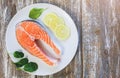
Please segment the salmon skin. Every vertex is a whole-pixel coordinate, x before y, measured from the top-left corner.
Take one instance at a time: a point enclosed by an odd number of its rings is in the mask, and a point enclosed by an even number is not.
[[[55,44],[51,39],[50,37],[44,29],[37,23],[33,21],[23,21],[19,23],[18,23],[16,27],[16,37],[19,44],[31,54],[34,56],[38,57],[39,58],[43,61],[50,66],[51,66],[55,65],[56,61],[58,61],[59,60],[61,55],[61,51]],[[51,51],[51,49],[53,50],[50,54],[49,48]],[[49,47],[46,51],[45,48],[47,47]],[[43,45],[44,43],[44,47]]]

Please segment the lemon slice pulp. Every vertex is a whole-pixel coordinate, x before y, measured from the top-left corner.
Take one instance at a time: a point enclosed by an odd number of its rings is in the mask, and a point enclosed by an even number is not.
[[[43,21],[46,25],[47,26],[51,28],[52,25],[53,29],[56,25],[58,21],[58,18],[56,14],[54,13],[48,13],[48,15],[47,13],[43,19]]]
[[[54,31],[57,25],[58,26],[60,25],[58,24],[63,24],[64,22],[64,20],[62,18],[58,17],[56,13],[52,12],[47,14],[46,14],[44,18],[43,17],[43,21],[45,24],[47,26],[52,30]]]
[[[70,35],[70,30],[67,26],[63,25],[56,27],[55,31],[55,35],[58,39],[62,40],[66,40]]]

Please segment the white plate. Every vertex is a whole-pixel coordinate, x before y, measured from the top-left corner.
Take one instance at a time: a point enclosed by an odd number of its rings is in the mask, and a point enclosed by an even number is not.
[[[33,4],[24,8],[18,12],[16,14],[12,19],[9,24],[7,29],[6,36],[6,46],[9,54],[13,62],[15,62],[19,60],[15,58],[14,59],[13,52],[18,50],[22,50],[22,52],[24,52],[26,58],[27,56],[29,60],[37,63],[38,65],[38,70],[30,74],[37,75],[48,75],[53,74],[65,68],[70,62],[73,58],[76,52],[78,45],[78,34],[75,23],[73,21],[69,15],[64,11],[58,7],[57,6],[45,3],[39,3],[37,4]],[[64,52],[61,58],[61,61],[55,66],[51,67],[47,65],[42,61],[36,57],[35,57],[30,54],[20,46],[16,39],[15,32],[15,28],[16,24],[24,20],[29,19],[31,19],[27,16],[29,16],[29,13],[32,8],[48,8],[48,13],[50,11],[55,12],[63,18],[64,18],[65,21],[68,27],[70,28],[71,32],[71,36],[66,41],[62,41],[61,43],[64,48]],[[42,19],[41,18],[45,13],[47,13],[47,11],[45,12],[43,12],[42,16],[38,19]]]

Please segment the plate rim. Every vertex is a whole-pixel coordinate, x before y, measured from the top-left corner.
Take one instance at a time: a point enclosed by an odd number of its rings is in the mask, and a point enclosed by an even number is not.
[[[76,46],[77,46],[75,50],[74,54],[70,61],[69,60],[68,64],[66,64],[63,68],[56,72],[54,72],[50,74],[47,74],[43,75],[45,74],[39,76],[44,76],[54,74],[59,72],[67,67],[71,62],[75,56],[77,52],[79,45],[79,40],[80,42],[79,37],[80,32],[78,31],[80,31],[78,25],[77,27],[74,21],[70,15],[64,10],[56,5],[48,3],[35,3],[30,5],[29,5],[22,8],[18,11],[16,12],[16,13],[9,22],[7,26],[7,28],[5,34],[5,46],[8,54],[11,60],[13,61],[10,56],[7,46],[7,41],[6,43],[7,39],[7,35],[8,29],[10,26],[9,27],[11,20],[13,20],[17,15],[17,13],[18,13],[22,10],[31,6],[33,6],[41,4],[53,6],[56,8],[56,7],[60,9],[64,12],[69,16],[69,20],[70,18],[75,26],[77,34],[77,39],[78,37],[77,41],[78,39]],[[30,73],[30,74],[35,75],[37,74]],[[27,71],[21,70],[25,72]],[[27,73],[29,73],[28,71]]]

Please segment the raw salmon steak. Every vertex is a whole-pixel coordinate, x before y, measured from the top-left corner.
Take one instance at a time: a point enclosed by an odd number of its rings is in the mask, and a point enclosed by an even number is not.
[[[16,37],[19,44],[26,50],[31,54],[34,56],[38,57],[39,58],[43,61],[50,66],[56,65],[55,64],[60,58],[61,52],[59,48],[55,45],[54,41],[52,41],[52,40],[48,34],[40,25],[40,24],[37,23],[33,21],[23,21],[19,23],[18,23],[16,27]],[[50,48],[47,48],[48,47]]]

